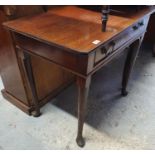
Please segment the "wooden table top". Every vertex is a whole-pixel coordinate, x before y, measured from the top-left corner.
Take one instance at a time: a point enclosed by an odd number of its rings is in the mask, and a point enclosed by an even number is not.
[[[107,31],[102,33],[101,28],[101,13],[99,13],[92,11],[73,6],[66,6],[62,7],[57,7],[50,10],[46,13],[38,14],[39,15],[30,16],[7,22],[2,25],[11,30],[38,40],[43,42],[64,48],[73,50],[75,52],[86,53],[90,52],[102,44],[132,25],[140,18],[150,13],[149,9],[139,13],[134,16],[128,17],[122,17],[110,15],[107,26]]]

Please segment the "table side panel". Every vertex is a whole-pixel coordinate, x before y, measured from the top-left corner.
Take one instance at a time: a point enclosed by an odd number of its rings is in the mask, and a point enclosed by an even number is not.
[[[52,62],[70,70],[78,74],[86,75],[87,74],[88,56],[87,54],[78,54],[72,53],[56,47],[43,43],[32,38],[28,37],[15,33],[14,33],[16,44],[21,48],[25,50],[25,52],[29,52],[33,55],[36,55],[41,57]]]

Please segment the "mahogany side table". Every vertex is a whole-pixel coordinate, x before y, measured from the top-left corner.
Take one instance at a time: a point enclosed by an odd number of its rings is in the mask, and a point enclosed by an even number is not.
[[[123,74],[122,87],[122,95],[127,95],[126,87],[141,44],[146,30],[150,15],[155,9],[147,9],[140,12],[130,18],[121,17],[110,15],[109,16],[106,33],[101,31],[102,22],[100,13],[87,10],[72,6],[66,6],[62,7],[54,8],[45,13],[38,15],[27,17],[4,23],[5,28],[10,30],[15,40],[16,49],[22,60],[30,87],[33,93],[33,101],[35,105],[36,115],[40,116],[40,112],[36,95],[36,90],[32,72],[30,55],[35,55],[54,63],[71,72],[76,76],[78,91],[78,131],[76,140],[78,145],[82,147],[85,143],[84,139],[82,135],[86,108],[87,98],[92,74],[94,73],[121,53],[126,51],[124,49],[129,48],[125,65]]]

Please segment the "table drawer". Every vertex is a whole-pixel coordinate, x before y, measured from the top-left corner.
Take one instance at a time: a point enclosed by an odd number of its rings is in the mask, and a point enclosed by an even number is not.
[[[101,47],[96,50],[95,59],[95,64],[99,62],[103,59],[105,58],[114,52],[121,47],[127,42],[132,39],[134,39],[137,35],[141,35],[140,34],[145,32],[146,30],[146,29],[148,22],[148,18],[144,18],[140,20],[135,24],[127,29],[123,32],[119,34],[105,44]]]
[[[148,22],[148,18],[144,18],[140,20],[135,24],[131,27],[129,28],[124,32],[117,36],[114,40],[115,45],[114,46],[114,50],[115,50],[117,49],[125,43],[139,34],[146,31],[146,29]]]

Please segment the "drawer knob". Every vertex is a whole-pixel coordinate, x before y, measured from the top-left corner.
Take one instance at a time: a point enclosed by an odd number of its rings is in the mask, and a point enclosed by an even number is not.
[[[110,44],[111,47],[114,47],[115,46],[115,42],[113,40]]]
[[[138,23],[140,25],[138,26],[143,26],[144,24],[144,22],[142,21]]]
[[[113,40],[112,42],[110,42],[109,46],[108,53],[109,55],[112,51],[113,52],[115,46],[115,42]]]
[[[105,47],[102,47],[101,50],[102,55],[103,54],[107,54],[107,51]]]
[[[138,25],[134,25],[133,28],[133,30],[137,30],[138,29]]]

